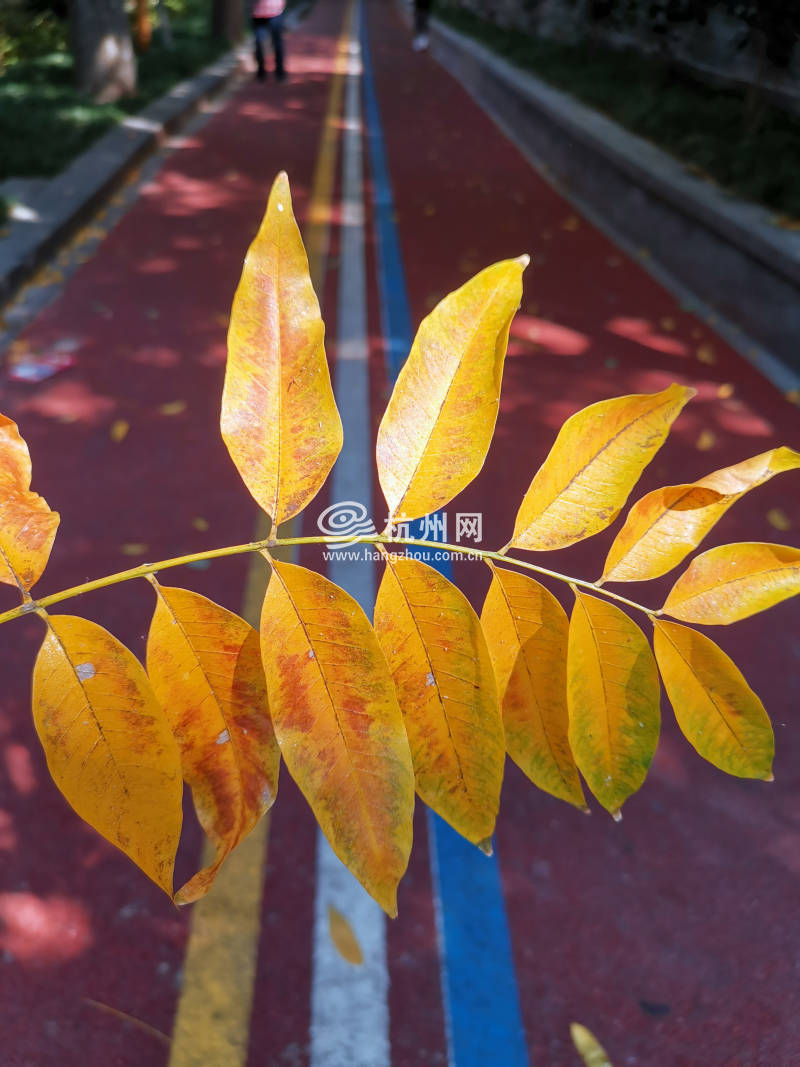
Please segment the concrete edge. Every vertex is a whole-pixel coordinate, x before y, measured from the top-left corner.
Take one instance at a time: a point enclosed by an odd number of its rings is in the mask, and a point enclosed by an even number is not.
[[[800,233],[783,230],[773,224],[768,210],[736,197],[703,180],[693,177],[678,160],[649,142],[625,130],[608,118],[497,55],[471,38],[434,18],[430,28],[450,45],[468,54],[472,61],[488,69],[505,88],[561,126],[568,135],[602,156],[625,176],[674,208],[695,225],[708,229],[746,255],[757,260],[761,267],[781,276],[795,286],[800,286]]]
[[[30,205],[36,213],[35,221],[12,220],[4,227],[0,247],[0,303],[7,302],[24,283],[98,208],[142,160],[159,146],[165,138],[194,114],[202,103],[220,93],[235,76],[239,66],[239,51],[232,50],[190,78],[179,83],[140,112],[121,121],[70,163],[65,170],[48,182]]]

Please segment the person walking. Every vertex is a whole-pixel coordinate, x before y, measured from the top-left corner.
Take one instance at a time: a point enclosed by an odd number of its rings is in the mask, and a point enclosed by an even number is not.
[[[433,0],[414,0],[414,34],[412,46],[415,51],[423,51],[428,49],[429,45],[429,22]]]
[[[282,82],[287,78],[284,63],[283,30],[283,17],[286,0],[253,0],[252,13],[252,21],[257,69],[256,76],[261,81],[267,77],[265,50],[267,35],[271,37],[275,63],[275,76],[277,81]]]

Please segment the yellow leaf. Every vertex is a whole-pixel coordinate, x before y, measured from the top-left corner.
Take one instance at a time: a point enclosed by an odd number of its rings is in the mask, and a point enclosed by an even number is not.
[[[792,528],[792,523],[782,508],[772,508],[767,511],[766,517],[769,524],[774,528],[782,532],[786,532]]]
[[[464,594],[438,572],[415,558],[388,559],[375,605],[375,630],[392,673],[409,740],[417,792],[421,799],[473,844],[480,844],[492,836],[499,805],[505,758],[504,737],[491,661],[479,620]]]
[[[272,187],[264,220],[248,253],[234,299],[228,336],[228,358],[222,402],[221,432],[231,456],[249,491],[276,526],[300,512],[321,488],[342,446],[342,427],[333,396],[324,347],[324,326],[309,274],[308,261],[292,210],[288,178],[281,172]]]
[[[726,625],[760,612],[800,592],[800,549],[769,543],[735,543],[712,549],[695,558],[670,591],[662,611],[684,621],[710,625]]]
[[[406,733],[391,676],[373,628],[355,600],[325,577],[295,565],[271,561],[272,569],[261,620],[261,647],[274,729],[287,769],[302,790],[335,853],[391,917],[396,915],[396,891],[410,854],[414,797],[414,777]]]
[[[679,624],[656,620],[654,642],[659,669],[681,731],[701,756],[723,771],[735,776],[771,780],[774,740],[771,724],[763,705],[731,659],[707,636]]]
[[[534,784],[545,791],[582,809],[587,806],[568,739],[568,713],[566,697],[566,665],[568,621],[562,607],[553,595],[534,579],[510,570],[493,567],[493,578],[482,610],[481,621],[494,667],[501,704],[507,752]]]
[[[50,616],[47,635],[37,657],[33,678],[33,716],[51,776],[77,814],[126,854],[160,887],[171,896],[174,859],[180,835],[182,787],[179,753],[165,715],[157,703],[142,666],[118,640],[98,625],[74,616]]]
[[[529,257],[492,264],[442,300],[421,323],[408,358],[399,375],[378,432],[377,461],[380,482],[392,517],[417,518],[438,510],[460,492],[480,471],[493,435],[499,404],[499,396],[510,325],[521,298],[521,277]]]
[[[583,1060],[585,1067],[612,1067],[608,1055],[591,1032],[585,1027],[577,1023],[571,1023],[570,1028],[570,1033],[575,1048]]]
[[[328,906],[329,931],[331,939],[337,950],[346,961],[354,965],[363,965],[363,954],[359,943],[348,920],[334,907]]]
[[[567,689],[570,721],[569,740],[577,765],[593,793],[604,807],[616,816],[623,802],[642,785],[656,748],[660,726],[660,689],[655,661],[645,636],[626,614],[608,602],[576,592],[576,602],[570,622],[567,669]]]
[[[42,497],[30,491],[31,465],[29,451],[14,421],[0,414],[0,582],[29,590],[40,577],[47,563],[60,519],[59,513],[52,512]]]
[[[147,671],[157,698],[165,710],[180,750],[183,778],[191,789],[199,821],[217,851],[213,862],[185,884],[176,895],[176,903],[189,903],[206,894],[224,860],[274,802],[278,783],[279,753],[269,717],[258,633],[243,620],[199,594],[181,588],[157,587],[158,598],[147,641]]]
[[[569,546],[604,529],[615,519],[644,469],[664,442],[672,423],[694,393],[692,389],[673,384],[660,393],[631,395],[602,401],[579,411],[564,423],[546,460],[535,476],[518,513],[511,546],[531,550],[551,550]]]
[[[173,416],[181,414],[185,411],[187,406],[186,401],[182,399],[180,399],[173,401],[164,403],[159,406],[158,410],[160,414],[168,416]]]
[[[800,453],[781,446],[737,464],[714,472],[696,482],[658,489],[646,495],[632,507],[609,552],[602,577],[602,581],[629,581],[646,580],[663,575],[681,562],[703,539],[730,507],[746,493],[779,473],[800,468]]]
[[[121,546],[120,550],[124,556],[142,556],[148,551],[149,545],[142,543],[126,543]]]
[[[114,443],[120,443],[127,435],[131,426],[128,421],[124,419],[119,419],[114,421],[109,432],[109,436]]]

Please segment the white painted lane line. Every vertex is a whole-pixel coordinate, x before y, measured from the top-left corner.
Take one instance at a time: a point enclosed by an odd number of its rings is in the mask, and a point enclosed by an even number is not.
[[[311,1005],[311,1067],[390,1067],[390,1056],[385,918],[381,909],[337,859],[322,834],[318,832]],[[332,501],[361,501],[371,513],[372,481],[365,263],[359,17],[357,8],[352,15],[342,148],[342,219],[337,320],[337,348],[333,387],[345,430],[343,450],[332,475]],[[329,561],[329,577],[352,594],[371,618],[375,594],[374,566],[365,558],[343,558]],[[330,937],[328,907],[335,907],[350,923],[362,949],[364,964],[352,966],[340,956]]]

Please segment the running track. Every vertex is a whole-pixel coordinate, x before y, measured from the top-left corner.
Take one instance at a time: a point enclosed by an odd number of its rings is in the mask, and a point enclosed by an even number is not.
[[[778,748],[775,785],[728,780],[694,756],[666,715],[662,739],[649,779],[616,826],[596,808],[590,820],[537,792],[509,765],[493,862],[458,845],[418,811],[414,856],[400,895],[400,918],[387,926],[366,915],[369,973],[385,995],[364,996],[364,980],[331,955],[314,921],[324,875],[313,822],[286,773],[270,823],[240,860],[238,877],[193,912],[177,911],[122,858],[77,821],[49,781],[29,718],[28,674],[41,634],[36,619],[13,624],[0,649],[0,844],[5,860],[0,899],[1,1063],[12,1065],[203,1065],[476,1064],[574,1065],[568,1023],[581,1020],[601,1037],[615,1063],[662,1067],[800,1064],[799,939],[794,917],[800,868],[800,754],[794,695],[800,664],[800,605],[790,603],[715,636],[740,664],[773,716]],[[778,444],[800,445],[798,410],[713,331],[554,192],[431,57],[410,52],[407,27],[389,4],[367,0],[365,34],[351,22],[343,0],[322,0],[290,41],[290,83],[249,83],[171,153],[124,217],[16,344],[38,351],[69,338],[77,366],[37,387],[2,380],[0,409],[19,421],[34,458],[34,487],[62,512],[62,527],[41,593],[149,559],[250,539],[257,519],[216,434],[227,312],[242,260],[276,171],[289,170],[298,217],[315,235],[331,357],[343,408],[364,389],[345,426],[374,434],[408,333],[438,298],[494,259],[531,252],[523,303],[512,334],[498,435],[484,470],[456,509],[484,513],[484,545],[505,543],[519,498],[565,416],[600,398],[686,381],[699,393],[639,487],[683,481]],[[798,540],[798,483],[787,475],[756,491],[732,512],[709,541]],[[67,606],[103,623],[141,655],[152,603],[145,583],[108,590]],[[240,611],[251,606],[259,581],[241,558],[175,574],[175,579]],[[355,256],[364,256],[363,329],[358,362],[337,308]],[[591,578],[611,537],[604,535],[548,562]],[[479,606],[488,578],[478,565],[456,564],[456,578]],[[188,833],[180,864],[186,873],[199,858],[200,834]],[[308,527],[332,498],[327,488],[309,511]],[[353,361],[364,371],[355,386],[342,368]],[[130,429],[116,444],[110,432],[122,419]],[[773,530],[776,508],[791,530]],[[301,562],[321,563],[310,549]]]

